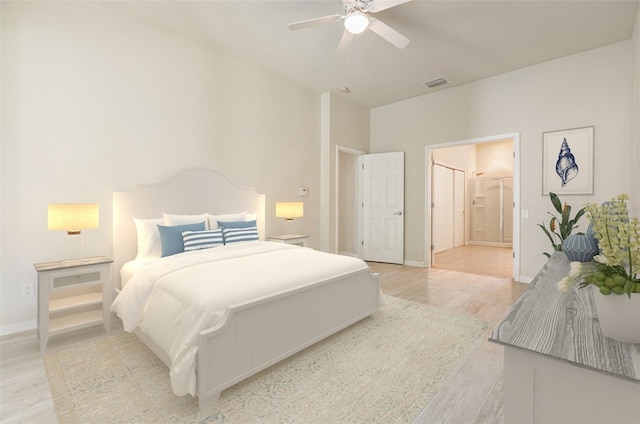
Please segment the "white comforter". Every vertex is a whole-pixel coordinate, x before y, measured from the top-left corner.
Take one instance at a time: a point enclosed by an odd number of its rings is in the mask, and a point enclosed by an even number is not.
[[[113,303],[111,309],[119,315],[126,331],[133,332],[138,326],[160,347],[167,353],[171,361],[170,377],[173,391],[176,395],[195,394],[196,382],[195,372],[198,332],[218,323],[228,306],[276,294],[331,278],[368,269],[367,265],[359,259],[320,252],[311,249],[271,242],[247,242],[210,249],[183,253],[157,260],[141,267],[132,277]]]

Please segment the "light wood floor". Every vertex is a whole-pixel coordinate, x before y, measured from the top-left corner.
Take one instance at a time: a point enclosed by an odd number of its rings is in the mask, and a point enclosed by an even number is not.
[[[433,267],[439,269],[444,269],[489,276],[494,276],[508,278],[513,277],[513,253],[512,248],[498,247],[490,247],[475,245],[465,245],[435,254],[434,263]]]
[[[468,423],[481,424],[502,422],[502,393],[503,348],[487,341],[492,329],[504,316],[513,304],[527,288],[527,284],[515,282],[511,278],[485,276],[440,269],[426,269],[389,264],[371,263],[371,269],[381,274],[381,287],[385,294],[453,311],[466,313],[491,322],[491,327],[483,337],[483,339],[461,367],[449,378],[447,382],[416,419],[416,423]]]
[[[465,313],[497,323],[526,288],[526,284],[516,283],[507,278],[491,277],[440,269],[425,269],[392,264],[370,263],[372,270],[381,274],[381,286],[385,294],[450,310]],[[502,419],[502,395],[501,376],[503,365],[502,347],[488,343],[488,333],[468,359],[450,378],[417,419],[417,423],[499,423]],[[0,423],[57,423],[46,374],[35,331],[31,331],[0,338]],[[50,339],[49,352],[104,336],[104,330],[97,327]],[[122,331],[119,320],[114,318],[111,331]],[[492,261],[497,264],[498,258],[484,257],[483,262]],[[474,261],[471,253],[466,255],[468,261]]]

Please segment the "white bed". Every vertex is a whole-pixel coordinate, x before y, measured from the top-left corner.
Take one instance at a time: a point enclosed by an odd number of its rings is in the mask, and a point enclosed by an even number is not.
[[[363,262],[353,258],[317,252],[307,248],[263,241],[265,233],[265,197],[251,189],[238,187],[221,174],[211,170],[195,169],[182,172],[160,184],[139,186],[132,191],[114,193],[114,262],[116,269],[116,288],[121,289],[120,270],[126,263],[124,274],[129,281],[114,303],[128,331],[134,331],[171,369],[172,388],[177,395],[188,393],[197,395],[201,409],[216,402],[222,390],[330,335],[374,313],[378,309],[380,292],[378,278]],[[237,211],[255,212],[260,240],[183,253],[142,264],[138,261],[131,262],[137,255],[137,237],[133,218],[154,219],[165,213],[177,214],[228,213]],[[206,279],[200,280],[198,275],[207,275]]]

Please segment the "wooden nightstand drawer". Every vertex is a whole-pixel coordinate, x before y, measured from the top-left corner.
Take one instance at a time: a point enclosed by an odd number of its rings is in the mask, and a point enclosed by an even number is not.
[[[51,283],[51,289],[54,289],[68,286],[81,284],[88,283],[101,283],[101,276],[100,272],[89,272],[91,273],[76,274],[74,273],[57,277],[52,278]]]

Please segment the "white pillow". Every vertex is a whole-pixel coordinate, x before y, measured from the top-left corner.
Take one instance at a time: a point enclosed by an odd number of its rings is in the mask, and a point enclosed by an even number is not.
[[[223,214],[218,215],[208,214],[208,222],[210,230],[219,229],[218,221],[230,222],[245,221],[246,219],[247,211],[237,213]]]
[[[177,215],[164,213],[164,225],[171,226],[190,224],[196,224],[201,222],[205,222],[205,229],[207,229],[208,214],[207,213],[195,215]]]
[[[247,213],[244,220],[247,221],[252,221],[257,219],[257,213]]]
[[[158,228],[158,224],[164,224],[164,218],[150,219],[141,219],[133,218],[136,226],[137,234],[137,248],[138,246],[137,258],[149,257],[156,258],[160,258],[162,252],[160,236]]]

